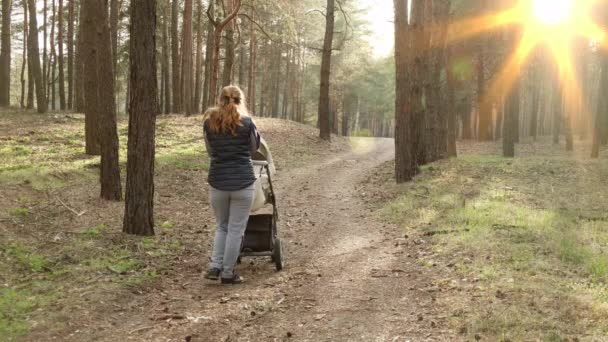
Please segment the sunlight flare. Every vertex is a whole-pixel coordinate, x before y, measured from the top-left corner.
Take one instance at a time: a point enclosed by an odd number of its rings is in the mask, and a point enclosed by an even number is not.
[[[568,21],[571,15],[573,7],[573,0],[534,0],[533,7],[533,12],[536,19],[542,23],[549,25],[554,25]]]

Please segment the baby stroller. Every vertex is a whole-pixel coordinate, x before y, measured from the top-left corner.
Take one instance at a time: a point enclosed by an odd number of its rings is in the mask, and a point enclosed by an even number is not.
[[[283,254],[283,249],[281,241],[277,236],[277,228],[278,214],[275,196],[272,183],[272,178],[276,172],[268,146],[263,139],[258,150],[252,157],[254,169],[256,176],[254,202],[243,239],[239,260],[240,263],[242,257],[249,257],[270,256],[272,261],[275,265],[277,271],[281,271],[284,265]],[[268,204],[271,205],[272,211],[269,212]]]

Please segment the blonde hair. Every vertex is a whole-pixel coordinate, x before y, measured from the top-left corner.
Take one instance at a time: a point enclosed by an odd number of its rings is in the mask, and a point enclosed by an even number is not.
[[[209,128],[211,132],[216,134],[221,133],[226,133],[230,132],[233,136],[237,135],[236,131],[238,127],[242,126],[240,119],[243,115],[249,115],[247,109],[243,92],[238,86],[230,85],[222,89],[218,98],[216,106],[207,110],[205,114],[205,120],[209,120]]]

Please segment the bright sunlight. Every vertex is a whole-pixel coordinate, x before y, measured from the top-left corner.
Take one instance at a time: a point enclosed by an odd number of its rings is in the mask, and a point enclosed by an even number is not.
[[[537,20],[544,24],[550,25],[554,25],[566,22],[570,17],[572,12],[573,2],[572,0],[534,0],[534,14]]]

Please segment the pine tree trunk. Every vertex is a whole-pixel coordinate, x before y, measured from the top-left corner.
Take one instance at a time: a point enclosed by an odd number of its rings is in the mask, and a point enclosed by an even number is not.
[[[334,23],[334,0],[327,0],[325,34],[322,54],[320,76],[320,92],[319,99],[318,118],[320,129],[320,138],[329,141],[331,137],[330,116],[329,99],[331,62],[332,49],[333,45]]]
[[[204,111],[209,107],[213,105],[211,100],[209,98],[210,90],[209,88],[211,72],[211,61],[214,48],[214,26],[210,22],[207,27],[206,49],[205,52],[205,65],[203,87],[203,91],[202,95],[203,99],[202,106]],[[214,4],[215,0],[211,0],[209,3],[209,8],[208,12],[214,15]]]
[[[170,71],[169,62],[170,58],[169,45],[169,15],[168,6],[165,5],[164,8],[162,24],[162,61],[163,77],[164,83],[162,95],[160,95],[164,97],[164,113],[168,115],[171,111],[171,88]]]
[[[409,47],[410,36],[412,33],[408,24],[408,0],[394,0],[395,16],[395,50],[396,84],[395,111],[395,176],[397,183],[401,183],[409,181],[419,172],[418,166],[413,151],[414,143],[412,111],[409,104],[410,94],[409,80],[410,76],[409,72],[411,68],[409,67],[411,50]],[[359,131],[360,108],[358,108],[355,125],[355,130]],[[359,107],[359,98],[357,101]]]
[[[56,85],[55,74],[57,61],[57,57],[55,47],[55,31],[56,11],[55,0],[51,0],[51,11],[52,17],[51,17],[50,48],[51,48],[50,57],[48,68],[49,75],[48,82],[49,82],[48,87],[51,107],[54,111],[56,108],[56,100],[55,95]]]
[[[256,67],[257,49],[255,31],[255,27],[252,21],[249,28],[250,32],[249,43],[249,59],[248,70],[247,87],[249,107],[254,111],[256,106],[256,73],[255,75]],[[253,7],[250,14],[253,20],[255,20]]]
[[[596,110],[593,128],[592,149],[591,158],[599,158],[600,147],[604,132],[602,128],[606,122],[608,117],[608,97],[599,95],[597,99],[598,102]],[[608,89],[608,55],[602,50],[601,55],[600,87],[600,90]]]
[[[63,0],[58,0],[58,32],[57,36],[58,46],[58,81],[59,87],[60,109],[62,110],[66,110],[65,78],[64,80],[64,67],[63,44]]]
[[[10,83],[11,61],[11,16],[12,0],[2,0],[2,29],[0,39],[0,106],[10,106]]]
[[[196,57],[194,97],[193,104],[193,110],[196,112],[200,112],[200,107],[202,87],[203,59],[203,37],[204,33],[203,26],[203,18],[204,8],[202,0],[198,0],[197,5],[197,28],[196,51]]]
[[[412,31],[410,37],[411,41],[410,46],[414,49],[409,64],[410,69],[409,88],[409,109],[411,112],[411,119],[410,132],[414,137],[412,141],[412,151],[416,160],[417,165],[423,165],[427,163],[427,143],[425,140],[425,125],[427,113],[423,100],[424,94],[424,88],[428,73],[428,62],[425,58],[427,52],[429,48],[429,42],[424,25],[425,19],[425,0],[412,0],[411,21]]]
[[[246,83],[245,72],[247,68],[246,63],[246,50],[245,45],[241,41],[239,45],[239,65],[238,80],[238,84],[242,87],[246,87]]]
[[[114,84],[115,80],[114,71],[114,56],[112,45],[111,31],[107,13],[106,0],[96,0],[96,20],[97,72],[98,77],[97,92],[99,97],[97,102],[99,115],[101,152],[100,180],[101,186],[101,198],[108,200],[121,200],[122,196],[119,162],[119,145],[117,132],[115,90]]]
[[[447,81],[447,130],[447,157],[457,157],[457,147],[456,143],[457,131],[456,105],[455,94],[456,88],[453,71],[449,67],[446,71]],[[452,65],[452,48],[448,47],[446,52],[446,63],[448,66]]]
[[[158,108],[157,98],[156,59],[155,37],[156,31],[156,0],[131,0],[130,52],[130,82],[131,86],[130,103],[127,173],[123,229],[124,233],[140,235],[154,235],[154,218],[153,211],[154,187],[155,121]]]
[[[97,39],[96,25],[97,7],[93,0],[82,2],[81,19],[83,44],[84,74],[81,76],[84,80],[84,99],[85,127],[85,150],[87,155],[101,155],[100,134],[100,124],[99,99],[98,84],[99,84],[97,63],[99,51],[96,43]]]
[[[120,5],[118,0],[110,0],[110,16],[109,21],[110,25],[111,45],[113,54],[112,58],[114,74],[115,81],[116,83],[116,74],[118,58],[118,29],[119,17]]]
[[[43,53],[42,68],[42,72],[43,82],[46,88],[48,82],[48,66],[47,43],[47,0],[43,0]],[[47,97],[46,92],[44,97]]]
[[[26,107],[26,95],[25,91],[26,85],[25,73],[28,61],[27,55],[28,25],[27,2],[23,1],[24,28],[23,31],[23,53],[21,75],[21,88],[20,107],[24,110]]]
[[[75,94],[74,105],[77,112],[85,112],[84,85],[84,76],[85,72],[84,68],[85,52],[84,36],[83,29],[84,30],[82,5],[81,4],[79,11],[80,12],[78,29],[76,39],[75,68],[74,66],[74,83],[75,87],[74,90]]]
[[[520,112],[520,86],[521,82],[518,76],[514,81],[512,88],[506,98],[506,107],[503,120],[504,120],[503,127],[503,157],[513,158],[515,155],[515,133],[519,128],[516,114]],[[519,36],[518,31],[513,30],[510,37],[511,41],[511,46],[515,49]]]
[[[557,145],[559,142],[560,133],[562,116],[562,90],[559,84],[559,80],[556,79],[554,82],[553,97],[553,104],[552,108],[553,112],[553,144]]]
[[[28,0],[29,24],[28,56],[32,67],[32,73],[35,83],[37,109],[38,113],[45,113],[47,110],[47,101],[40,62],[38,38],[38,29],[36,11],[36,0]]]
[[[179,0],[173,0],[172,5],[172,23],[171,28],[172,64],[172,70],[173,104],[172,111],[179,114],[182,110],[181,103],[181,84],[180,71],[181,69],[180,64],[178,27],[179,9]]]
[[[224,64],[222,78],[222,86],[227,86],[233,83],[233,73],[235,57],[234,30],[234,21],[232,21],[226,26],[225,33],[225,39],[226,43],[224,49],[225,52],[224,57]],[[228,0],[227,12],[232,12],[234,4],[232,0]]]
[[[69,0],[68,9],[68,26],[67,49],[67,55],[68,53],[67,62],[68,63],[67,70],[68,85],[67,104],[67,109],[73,109],[74,89],[74,75],[73,71],[74,65],[74,27],[75,15],[74,4],[75,0]]]
[[[193,65],[192,61],[193,43],[192,25],[193,7],[193,0],[185,0],[183,22],[183,27],[182,34],[183,32],[182,47],[182,80],[183,100],[182,105],[186,115],[192,115],[194,112],[192,107],[193,103],[193,91],[192,87]]]

